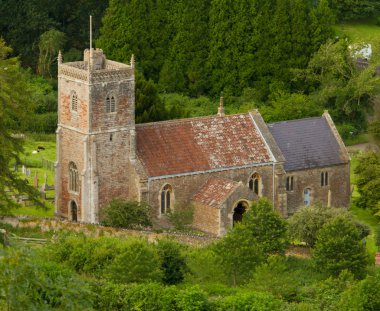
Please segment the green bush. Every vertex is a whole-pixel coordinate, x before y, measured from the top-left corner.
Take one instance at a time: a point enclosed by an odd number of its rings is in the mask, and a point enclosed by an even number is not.
[[[0,258],[0,279],[1,297],[6,300],[9,310],[87,310],[91,309],[93,301],[93,296],[89,286],[69,269],[57,263],[46,260],[28,251],[24,250],[19,251],[9,248]]]
[[[366,266],[369,263],[365,245],[363,242],[359,231],[353,222],[345,217],[340,216],[333,219],[325,225],[322,228],[318,233],[313,256],[317,268],[321,271],[336,276],[340,274],[340,272],[346,269],[352,273],[358,278],[363,277],[366,271]]]
[[[174,210],[167,214],[169,220],[174,227],[174,228],[178,230],[182,230],[186,228],[191,225],[193,221],[194,211],[194,207],[193,205],[183,206],[179,205],[175,206]]]
[[[133,238],[126,241],[119,245],[119,252],[105,270],[106,277],[117,283],[148,282],[161,281],[163,276],[161,269],[161,264],[157,249],[153,244],[149,244],[146,240]]]
[[[215,301],[211,310],[220,311],[240,310],[261,311],[266,311],[281,310],[283,306],[283,302],[282,301],[267,293],[253,292],[240,292],[235,295],[226,297],[220,300]]]
[[[166,239],[164,240],[159,240],[157,246],[160,259],[161,263],[161,269],[163,273],[163,283],[170,285],[179,283],[183,281],[185,272],[189,271],[186,264],[185,257],[181,253],[182,249],[181,245],[177,241],[171,240]]]
[[[297,212],[288,219],[289,225],[289,231],[291,238],[303,242],[305,242],[308,246],[313,247],[316,241],[317,235],[320,229],[330,220],[338,216],[346,213],[345,209],[335,208],[331,208],[323,206],[318,205],[312,206],[302,207],[296,211]]]
[[[380,250],[380,225],[378,225],[375,230],[375,241],[379,252]]]
[[[100,212],[100,223],[106,226],[110,226],[120,228],[132,228],[147,227],[151,225],[151,222],[149,216],[150,207],[146,203],[134,201],[127,201],[119,199],[115,199],[110,202],[108,206],[104,207]]]

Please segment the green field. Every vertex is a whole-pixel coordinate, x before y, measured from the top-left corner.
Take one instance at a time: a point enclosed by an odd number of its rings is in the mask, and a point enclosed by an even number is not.
[[[40,188],[45,181],[45,173],[47,184],[50,186],[54,185],[54,164],[56,156],[56,145],[54,135],[50,135],[47,137],[33,137],[27,136],[24,145],[24,152],[20,157],[25,166],[30,169],[30,177],[23,174],[21,165],[18,166],[18,171],[21,177],[28,180],[29,184],[33,185],[36,174],[38,178],[38,185]],[[50,200],[46,200],[45,204],[47,208],[46,210],[40,208],[38,210],[33,206],[24,206],[12,210],[11,213],[17,215],[27,215],[39,217],[52,217],[54,214],[54,201],[51,199],[54,198],[54,189],[45,193]],[[39,146],[45,149],[40,149],[38,153],[33,153],[33,151],[37,151]]]
[[[336,34],[341,37],[346,36],[348,37],[351,43],[357,44],[368,43],[372,44],[373,53],[379,53],[380,43],[380,26],[378,26],[373,22],[370,21],[366,22],[355,22],[340,24],[335,26]]]

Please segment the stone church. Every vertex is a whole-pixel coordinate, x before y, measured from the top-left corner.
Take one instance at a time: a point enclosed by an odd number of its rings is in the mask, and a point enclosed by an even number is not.
[[[218,111],[212,116],[167,121],[135,125],[135,66],[133,55],[129,65],[108,60],[100,49],[85,50],[83,61],[63,63],[60,54],[58,60],[58,114],[56,180],[56,214],[74,221],[97,223],[99,210],[114,198],[132,199],[147,202],[154,211],[156,225],[165,225],[168,213],[177,207],[193,205],[195,209],[193,227],[215,235],[223,235],[236,221],[240,221],[251,202],[261,197],[267,197],[283,217],[290,215],[299,207],[319,202],[328,206],[348,206],[350,199],[350,160],[345,147],[328,112],[319,117],[266,124],[257,109],[245,114],[224,115],[222,98]]]

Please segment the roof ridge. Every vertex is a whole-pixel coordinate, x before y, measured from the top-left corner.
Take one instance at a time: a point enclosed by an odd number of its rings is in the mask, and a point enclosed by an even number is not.
[[[151,126],[168,124],[185,123],[197,120],[202,120],[214,118],[229,118],[234,116],[243,115],[247,115],[250,113],[248,112],[246,113],[240,113],[222,116],[214,115],[205,116],[201,116],[189,118],[185,118],[166,120],[153,122],[141,123],[134,125],[137,127],[146,127]]]
[[[317,119],[321,119],[324,117],[322,116],[316,116],[314,117],[310,117],[298,119],[294,119],[288,120],[280,121],[269,123],[267,123],[268,127],[270,125],[284,123],[296,122],[306,120]]]

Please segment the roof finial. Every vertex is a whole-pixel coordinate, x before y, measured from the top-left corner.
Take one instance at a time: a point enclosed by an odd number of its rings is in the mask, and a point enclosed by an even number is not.
[[[221,94],[219,104],[218,111],[217,115],[221,117],[225,115],[224,111],[223,102],[223,92],[221,92]]]
[[[130,62],[131,67],[134,68],[135,68],[135,58],[134,54],[132,54]]]
[[[57,61],[58,59],[58,65],[62,64],[62,54],[60,49],[58,55]]]

